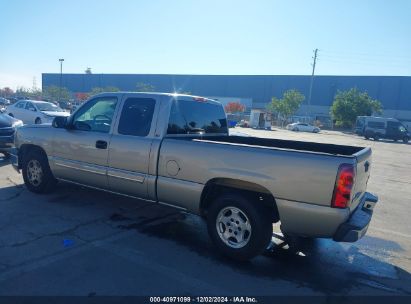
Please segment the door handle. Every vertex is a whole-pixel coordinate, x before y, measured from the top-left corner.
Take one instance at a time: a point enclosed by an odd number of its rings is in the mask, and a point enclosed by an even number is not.
[[[102,140],[97,140],[95,146],[96,148],[101,149],[107,149],[107,142]]]

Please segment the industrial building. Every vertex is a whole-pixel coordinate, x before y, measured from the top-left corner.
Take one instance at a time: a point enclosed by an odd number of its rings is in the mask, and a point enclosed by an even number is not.
[[[407,123],[411,122],[411,77],[407,76],[315,76],[313,85],[311,103],[307,108],[311,76],[303,75],[186,75],[164,74],[71,74],[45,73],[41,75],[43,89],[48,86],[59,86],[61,80],[61,85],[74,93],[81,92],[89,92],[96,87],[106,87],[113,86],[125,91],[136,91],[139,83],[151,85],[157,92],[187,92],[191,94],[216,98],[224,103],[230,101],[239,101],[245,104],[248,109],[264,109],[266,104],[270,102],[272,97],[281,97],[286,90],[293,89],[299,90],[306,98],[297,115],[309,115],[313,117],[329,117],[330,107],[338,90],[347,90],[355,87],[362,91],[367,91],[371,97],[380,101],[383,106],[383,116],[396,118]]]

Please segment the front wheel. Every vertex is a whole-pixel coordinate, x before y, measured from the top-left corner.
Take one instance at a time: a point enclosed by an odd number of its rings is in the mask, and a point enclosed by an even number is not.
[[[41,124],[42,122],[41,117],[40,119],[39,117],[35,119],[35,124]]]
[[[374,140],[377,141],[381,138],[380,137],[378,134],[375,134],[373,137]]]
[[[249,197],[233,193],[225,194],[215,199],[209,209],[207,220],[208,232],[213,242],[220,252],[229,257],[236,260],[248,260],[262,253],[267,247],[271,240],[273,229],[271,219],[265,207],[259,204],[260,202]]]
[[[57,182],[52,173],[49,166],[47,156],[40,150],[32,150],[24,157],[23,161],[22,172],[24,181],[27,188],[31,191],[37,193],[44,193],[51,192]]]

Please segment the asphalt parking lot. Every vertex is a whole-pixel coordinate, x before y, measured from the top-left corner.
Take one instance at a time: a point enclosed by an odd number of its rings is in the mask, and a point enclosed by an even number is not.
[[[366,236],[357,243],[336,243],[330,240],[316,240],[305,251],[297,255],[289,253],[286,249],[277,250],[246,263],[233,262],[219,255],[210,243],[204,223],[199,218],[171,208],[100,192],[60,182],[55,192],[47,195],[34,195],[24,187],[21,175],[17,174],[5,159],[0,160],[0,295],[175,295],[355,295],[411,295],[411,210],[411,144],[368,141],[356,136],[339,132],[325,131],[319,134],[297,133],[283,130],[263,131],[238,128],[237,131],[257,136],[367,146],[371,146],[373,150],[373,165],[368,190],[378,195],[380,200],[376,207],[371,225]]]

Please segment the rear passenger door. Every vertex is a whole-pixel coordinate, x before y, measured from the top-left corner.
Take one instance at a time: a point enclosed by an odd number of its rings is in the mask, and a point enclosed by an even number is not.
[[[37,110],[34,105],[30,102],[27,102],[24,109],[22,109],[22,116],[25,122],[29,124],[31,124],[35,123],[36,114]]]
[[[134,96],[127,95],[123,101],[119,118],[117,121],[110,143],[109,149],[108,172],[108,178],[110,190],[124,194],[133,196],[145,199],[148,198],[148,189],[150,152],[154,137],[155,115],[154,116],[157,102],[155,98]]]
[[[18,101],[14,106],[10,107],[9,112],[13,116],[18,119],[22,120],[25,124],[26,123],[23,117],[22,111],[23,113],[24,109],[24,106],[25,108],[26,102],[24,101]]]

